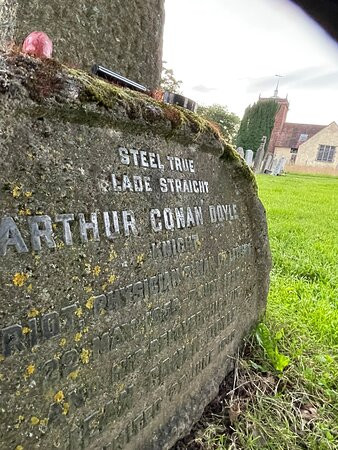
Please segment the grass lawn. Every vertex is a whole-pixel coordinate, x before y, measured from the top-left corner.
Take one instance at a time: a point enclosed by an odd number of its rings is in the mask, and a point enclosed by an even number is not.
[[[337,386],[338,362],[337,358],[338,316],[337,309],[338,287],[338,178],[292,174],[281,177],[258,176],[259,193],[267,211],[273,266],[267,312],[264,323],[248,342],[242,356],[238,360],[234,383],[235,389],[218,401],[218,405],[205,414],[197,428],[193,441],[186,448],[281,450],[292,449],[338,449],[338,417]]]

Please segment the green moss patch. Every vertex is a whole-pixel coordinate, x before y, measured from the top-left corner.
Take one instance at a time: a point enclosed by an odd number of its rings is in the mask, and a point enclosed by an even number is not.
[[[102,115],[102,121],[106,122],[111,111],[111,122],[120,122],[127,118],[130,128],[138,129],[151,126],[153,131],[163,134],[166,139],[175,139],[184,143],[194,142],[207,149],[218,148],[222,153],[222,160],[230,162],[234,162],[239,171],[255,184],[255,178],[251,170],[239,156],[231,144],[227,142],[220,133],[216,125],[199,115],[181,107],[160,102],[147,95],[109,83],[84,71],[63,65],[54,60],[41,60],[17,53],[1,54],[13,75],[17,77],[26,88],[29,95],[36,102],[42,104],[47,100],[53,99],[57,101],[57,107],[63,104],[71,105],[75,103],[79,110],[89,104],[94,103],[100,107],[104,107],[107,114]],[[97,116],[101,111],[90,111],[91,115]]]

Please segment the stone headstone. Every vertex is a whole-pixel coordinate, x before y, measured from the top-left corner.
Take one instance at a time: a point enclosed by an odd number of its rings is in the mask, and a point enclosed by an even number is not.
[[[284,168],[286,159],[285,157],[282,157],[278,158],[276,163],[272,172],[272,176],[273,175],[277,176],[281,174],[281,173]]]
[[[0,448],[83,449],[167,449],[186,433],[217,393],[219,385],[231,368],[242,339],[257,322],[265,310],[270,262],[264,210],[258,198],[253,177],[244,161],[239,161],[231,147],[224,144],[207,124],[198,129],[201,118],[129,91],[124,91],[79,72],[70,71],[51,62],[42,63],[30,57],[3,57],[0,78],[0,190],[0,347],[1,399]]]
[[[254,161],[254,169],[255,173],[260,173],[262,168],[262,164],[265,154],[266,136],[263,136],[261,140],[261,143],[258,149],[257,150]]]
[[[280,170],[279,174],[283,173],[284,171],[284,170],[287,160],[285,157],[282,157],[282,161],[280,166]]]
[[[237,149],[237,153],[243,158],[244,158],[244,151],[242,147],[238,147]]]
[[[271,162],[270,167],[271,175],[275,175],[276,168],[278,163],[279,159],[278,157],[273,157]]]
[[[40,0],[0,0],[0,50],[13,42],[21,44],[25,37],[33,31],[45,31],[52,40],[54,45],[54,55],[63,62],[89,70],[93,64],[101,64],[122,75],[130,78],[137,82],[152,88],[159,86],[162,64],[162,41],[164,18],[164,0],[145,0],[141,2],[134,0],[123,2],[119,0],[102,0],[98,2],[81,0],[70,2],[66,0],[51,0],[44,2]]]
[[[267,153],[267,154],[264,160],[263,165],[263,173],[268,173],[270,170],[273,157],[274,156],[270,153]]]
[[[246,150],[245,155],[245,160],[248,166],[251,167],[253,163],[253,151],[251,149],[247,149],[249,150]]]

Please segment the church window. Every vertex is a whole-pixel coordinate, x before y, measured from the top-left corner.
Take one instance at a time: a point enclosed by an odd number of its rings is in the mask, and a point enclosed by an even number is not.
[[[320,145],[318,150],[316,160],[318,161],[329,162],[333,162],[335,154],[336,148],[337,147],[326,145]]]

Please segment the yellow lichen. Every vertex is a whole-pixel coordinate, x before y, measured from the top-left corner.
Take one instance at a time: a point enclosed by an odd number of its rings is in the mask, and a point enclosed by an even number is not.
[[[64,400],[64,394],[62,390],[58,391],[54,396],[54,401],[57,403],[62,403]]]
[[[21,194],[21,192],[22,186],[19,186],[17,185],[13,187],[12,191],[12,195],[14,198],[18,198]]]
[[[62,338],[59,342],[59,344],[61,347],[65,347],[65,346],[67,342],[66,338]]]
[[[77,276],[73,276],[72,279],[72,281],[78,281],[81,279]]]
[[[84,329],[83,327],[83,333],[87,333],[89,331],[89,327],[85,327]]]
[[[24,420],[24,416],[20,415],[19,414],[17,421],[17,422],[14,427],[17,429],[19,428]]]
[[[31,210],[28,208],[23,208],[19,210],[18,214],[21,216],[26,216],[31,215]]]
[[[63,405],[63,409],[62,413],[63,415],[67,415],[69,411],[70,407],[70,404],[66,402]]]
[[[97,265],[93,268],[92,273],[95,277],[99,276],[99,275],[101,271],[101,270],[100,266]]]
[[[111,261],[117,258],[117,254],[115,250],[112,250],[109,255],[109,261]]]
[[[88,293],[92,292],[93,288],[90,286],[86,286],[85,288],[84,286],[84,290],[87,294]]]
[[[34,416],[32,416],[31,419],[31,425],[35,426],[39,424],[40,423],[40,419],[38,417]]]
[[[24,450],[24,447],[21,445],[17,445],[15,449],[16,450]]]
[[[40,425],[42,426],[46,426],[48,425],[48,421],[49,419],[47,418],[42,419],[40,421]]]
[[[91,296],[87,301],[85,305],[87,309],[93,309],[94,305],[94,301],[95,297],[93,296]]]
[[[30,364],[30,365],[26,367],[25,373],[25,377],[29,377],[30,376],[34,374],[32,373],[34,373],[36,369],[34,365],[32,364]]]
[[[40,313],[37,309],[33,308],[28,314],[29,319],[30,318],[34,318],[37,317]]]
[[[22,329],[22,333],[25,335],[31,332],[31,329],[28,327],[23,327]]]
[[[26,191],[24,194],[26,198],[31,198],[32,196],[32,192],[30,191]]]
[[[102,290],[105,292],[107,290],[108,284],[106,283],[102,285]]]
[[[5,359],[4,355],[0,354],[0,362],[3,362]]]
[[[78,377],[79,373],[79,370],[75,370],[75,371],[70,372],[68,376],[69,379],[74,380]]]
[[[82,333],[80,332],[79,332],[75,334],[74,339],[75,342],[79,342],[80,341],[82,337]]]
[[[90,356],[90,352],[91,354],[90,350],[83,348],[80,355],[80,358],[83,364],[88,364],[89,362]]]
[[[115,274],[111,274],[108,279],[108,283],[111,284],[112,284],[116,281],[117,277]]]
[[[27,286],[26,291],[29,293],[32,291],[33,287],[31,283]]]
[[[27,280],[28,280],[29,276],[29,274],[21,272],[19,273],[15,273],[12,280],[14,286],[21,287],[22,287]]]
[[[137,264],[139,265],[143,265],[145,256],[143,252],[142,254],[137,255],[136,260]]]
[[[75,315],[78,317],[80,317],[84,314],[83,313],[82,307],[78,307],[75,311]]]

